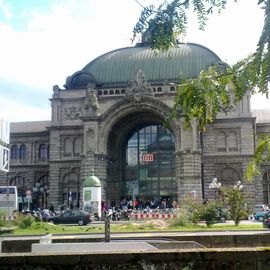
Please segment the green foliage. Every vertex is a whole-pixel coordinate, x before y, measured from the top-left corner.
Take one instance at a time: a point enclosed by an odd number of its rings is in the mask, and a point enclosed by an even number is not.
[[[244,206],[246,205],[245,200],[245,196],[244,192],[237,188],[222,188],[221,191],[223,195],[224,201],[225,204],[229,211],[229,213],[230,219],[234,221],[235,225],[238,226],[240,221],[247,218],[248,214],[248,208]]]
[[[196,79],[183,79],[178,87],[172,114],[168,117],[167,122],[180,114],[184,117],[186,128],[190,128],[196,121],[201,131],[204,131],[207,125],[213,122],[216,118],[218,113],[229,111],[233,108],[235,101],[239,100],[249,91],[253,94],[256,90],[260,93],[265,94],[267,98],[269,94],[270,76],[270,0],[259,0],[257,5],[264,9],[264,24],[261,35],[254,53],[232,66],[212,66],[207,70],[203,70]],[[161,5],[157,7],[154,6],[144,7],[140,18],[133,30],[134,40],[139,33],[147,31],[150,33],[150,48],[165,51],[173,46],[177,46],[177,37],[180,35],[185,35],[188,23],[187,11],[191,9],[197,14],[199,28],[204,30],[209,15],[216,11],[219,13],[226,7],[227,0],[173,0],[165,2]],[[254,157],[247,169],[245,176],[250,180],[259,172],[258,168],[265,160],[262,154],[262,149],[270,148],[269,137],[265,137],[264,142],[260,141]],[[268,162],[270,159],[268,153]]]
[[[8,214],[4,211],[0,211],[0,227],[3,227],[8,225],[8,222],[3,218],[6,217],[7,215]]]
[[[188,18],[187,14],[188,10],[193,10],[197,15],[199,29],[204,30],[208,19],[208,16],[216,11],[219,13],[225,8],[228,1],[224,0],[174,0],[170,1],[166,1],[161,5],[157,6],[151,5],[143,8],[139,19],[133,30],[133,41],[139,33],[143,33],[147,30],[150,35],[150,48],[165,51],[174,46],[177,46],[177,39],[179,35],[185,35],[188,24]],[[270,0],[258,1],[258,6],[262,7],[265,11],[264,18],[264,24],[260,38],[258,42],[257,49],[251,56],[244,59],[235,65],[231,69],[236,89],[236,96],[241,97],[247,91],[257,87],[259,92],[264,93],[268,98],[268,91],[270,79]],[[215,79],[211,84],[215,85]],[[200,108],[200,104],[198,104],[198,111]],[[226,87],[227,83],[222,86]]]
[[[191,217],[190,213],[187,208],[182,207],[178,209],[177,210],[176,215],[177,213],[177,218],[174,218],[172,222],[172,226],[186,226],[190,221]]]
[[[136,25],[133,30],[133,41],[139,33],[144,33],[147,29],[150,33],[150,45],[152,49],[156,49],[164,51],[177,44],[177,37],[180,35],[185,35],[188,23],[187,10],[192,9],[197,15],[199,29],[203,30],[206,27],[207,15],[216,11],[220,13],[223,8],[224,10],[227,0],[208,0],[204,1],[200,0],[174,0],[170,1],[164,1],[164,3],[156,7],[152,5],[143,8],[141,15]]]
[[[14,225],[18,226],[19,228],[23,229],[31,227],[34,222],[34,218],[29,215],[26,215],[19,213],[16,215],[16,219],[14,221]]]
[[[224,219],[225,221],[227,217],[226,214],[226,212],[222,210],[224,207],[222,203],[218,201],[211,201],[203,205],[202,206],[200,212],[200,219],[205,221],[208,228],[209,227],[210,227]]]
[[[255,154],[251,161],[247,167],[246,172],[245,170],[244,178],[250,181],[251,181],[253,177],[260,174],[260,165],[264,163],[265,162],[270,160],[270,137],[265,135],[262,135],[262,136],[258,138],[258,142]]]
[[[185,213],[188,215],[185,217],[189,223],[190,222],[197,224],[201,219],[201,215],[200,217],[201,211],[201,207],[202,205],[200,201],[194,198],[193,198],[188,197],[184,199],[180,207],[180,208],[183,212],[183,214]]]

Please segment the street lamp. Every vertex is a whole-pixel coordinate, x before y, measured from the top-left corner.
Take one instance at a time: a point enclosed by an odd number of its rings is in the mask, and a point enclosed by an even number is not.
[[[215,176],[212,180],[212,181],[209,185],[209,189],[214,189],[215,193],[215,201],[216,199],[216,194],[217,190],[221,188],[221,183],[217,182],[217,178]]]
[[[37,206],[42,206],[42,208],[47,208],[47,197],[49,194],[49,189],[47,185],[44,185],[44,186],[37,182],[36,184],[35,182],[35,187],[33,187],[33,191],[36,195],[37,194],[38,199],[38,203],[39,205]],[[42,201],[40,204],[40,193],[42,197]]]
[[[241,181],[237,181],[236,185],[233,186],[233,189],[239,189],[237,190],[241,191],[243,190],[243,186],[241,182]]]

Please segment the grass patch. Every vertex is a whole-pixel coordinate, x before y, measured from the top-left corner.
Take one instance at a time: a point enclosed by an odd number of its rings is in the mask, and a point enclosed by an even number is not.
[[[206,224],[201,223],[197,224],[189,223],[183,226],[174,224],[170,221],[160,220],[147,220],[149,221],[133,222],[117,223],[111,222],[110,228],[112,233],[117,233],[134,232],[169,231],[217,231],[250,230],[262,230],[264,229],[261,223],[247,224],[240,224],[236,226],[226,223],[221,223],[215,224],[210,228],[206,226]],[[79,234],[100,233],[104,234],[104,224],[96,225],[98,224],[91,224],[84,226],[80,226],[55,225],[50,223],[42,222],[34,222],[31,226],[26,228],[12,227],[12,231],[2,232],[2,235],[34,235],[57,234]]]

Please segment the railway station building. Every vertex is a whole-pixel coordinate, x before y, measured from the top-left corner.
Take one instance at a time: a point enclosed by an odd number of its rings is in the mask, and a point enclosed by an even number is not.
[[[240,180],[247,192],[249,203],[270,203],[270,162],[261,167],[261,174],[248,183],[242,176],[255,151],[257,137],[261,134],[270,134],[270,110],[251,110],[249,93],[238,103],[231,102],[229,111],[219,113],[217,118],[204,132],[200,133],[195,121],[190,130],[185,129],[183,115],[179,115],[165,126],[165,120],[172,110],[178,84],[185,78],[194,78],[203,70],[215,64],[225,65],[213,51],[199,44],[182,43],[166,52],[158,53],[150,49],[149,44],[144,40],[134,46],[117,49],[104,54],[91,61],[84,67],[67,78],[63,87],[53,86],[51,100],[51,120],[45,121],[23,122],[11,123],[10,146],[10,172],[0,177],[1,184],[17,185],[19,191],[21,207],[26,203],[26,190],[32,190],[31,207],[47,208],[51,204],[68,206],[72,203],[80,208],[82,199],[82,183],[94,167],[95,174],[100,180],[102,188],[102,200],[109,204],[118,203],[123,198],[139,198],[143,200],[159,200],[163,198],[180,201],[187,196],[193,196],[202,199],[214,199],[214,191],[208,187],[214,177],[223,186],[232,186]]]

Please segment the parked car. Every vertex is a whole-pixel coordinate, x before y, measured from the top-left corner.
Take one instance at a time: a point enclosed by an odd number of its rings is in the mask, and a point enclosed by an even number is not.
[[[79,210],[67,210],[59,215],[53,216],[48,218],[47,221],[56,224],[72,224],[85,225],[91,222],[91,217],[90,213],[81,211]]]
[[[270,211],[269,211],[265,214],[265,218],[263,222],[263,227],[270,228]]]
[[[263,212],[258,212],[254,215],[254,219],[262,222],[266,219],[267,219],[268,216],[270,216],[270,211],[261,211]]]
[[[265,212],[269,210],[269,207],[267,205],[263,204],[256,204],[258,205],[254,205],[253,210],[254,217],[258,212]]]

